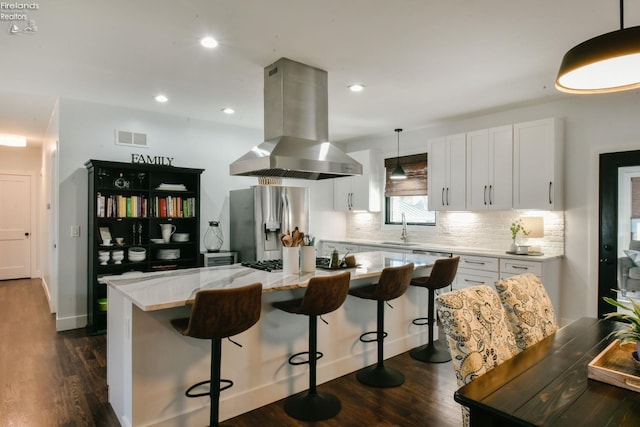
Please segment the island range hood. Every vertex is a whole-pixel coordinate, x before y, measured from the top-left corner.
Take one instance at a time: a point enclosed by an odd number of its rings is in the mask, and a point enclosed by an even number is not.
[[[294,178],[316,180],[356,175],[362,175],[362,165],[353,159],[328,141],[328,105],[327,72],[286,58],[282,58],[264,69],[264,142],[256,146],[229,166],[230,175]]]

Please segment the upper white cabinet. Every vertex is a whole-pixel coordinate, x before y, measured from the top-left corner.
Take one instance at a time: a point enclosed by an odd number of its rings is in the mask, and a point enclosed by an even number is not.
[[[466,173],[466,208],[473,211],[486,210],[500,210],[511,209],[512,205],[513,171],[512,163],[513,147],[513,125],[499,127],[466,133],[467,166]]]
[[[549,210],[562,209],[563,201],[563,184],[562,173],[564,150],[564,125],[561,119],[553,118],[540,120],[513,125],[514,146],[513,161],[513,209],[544,209]]]
[[[429,168],[428,191],[428,199],[429,209],[442,211],[451,210],[465,210],[466,198],[466,136],[464,133],[434,139],[429,141],[428,162]]]
[[[347,177],[334,179],[334,209],[340,211],[365,211],[378,212],[381,210],[382,180],[382,161],[379,153],[375,150],[356,151],[347,154],[363,165],[363,174],[359,176]]]

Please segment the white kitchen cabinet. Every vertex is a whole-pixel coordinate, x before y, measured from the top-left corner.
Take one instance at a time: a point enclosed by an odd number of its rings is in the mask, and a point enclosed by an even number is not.
[[[363,150],[347,154],[363,165],[363,174],[359,176],[346,177],[334,179],[334,210],[341,211],[364,211],[379,212],[381,209],[382,185],[382,176],[383,164],[379,152],[375,150]]]
[[[483,284],[494,286],[499,279],[499,259],[494,257],[479,256],[471,255],[461,255],[453,254],[453,256],[460,256],[460,259],[456,276],[453,285],[454,289],[461,289],[472,286]]]
[[[563,203],[563,185],[562,172],[564,157],[564,126],[562,120],[555,118],[550,118],[530,122],[515,124],[513,128],[514,145],[513,166],[513,209],[536,209],[555,210],[562,209]]]
[[[512,175],[513,135],[513,127],[509,125],[500,127],[469,132],[466,136],[466,156],[467,160],[466,179],[466,209],[471,211],[490,210],[506,210],[512,208],[513,179]]]
[[[445,211],[450,210],[465,210],[466,198],[466,134],[457,134],[434,139],[429,141],[428,160],[429,175],[428,184],[428,198],[429,210]]]
[[[535,275],[540,279],[548,294],[554,308],[557,317],[561,324],[564,323],[560,316],[561,311],[560,268],[560,260],[557,258],[536,261],[534,257],[522,256],[522,259],[500,258],[500,280],[520,274],[530,273]]]

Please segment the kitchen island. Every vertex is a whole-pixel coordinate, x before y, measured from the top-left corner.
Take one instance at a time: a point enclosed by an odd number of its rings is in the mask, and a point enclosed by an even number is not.
[[[169,324],[172,318],[188,317],[190,304],[199,290],[238,287],[257,282],[263,283],[263,307],[260,321],[254,327],[234,337],[243,347],[224,341],[222,355],[222,377],[234,380],[234,386],[221,394],[220,420],[230,418],[304,390],[308,387],[307,367],[293,367],[286,362],[290,354],[306,350],[308,329],[306,316],[293,317],[271,307],[272,302],[301,296],[310,278],[335,274],[342,271],[317,269],[314,273],[289,274],[260,271],[236,264],[227,266],[145,273],[134,273],[102,278],[108,287],[107,381],[109,389],[109,401],[123,426],[170,426],[205,425],[208,421],[208,397],[189,399],[183,393],[190,385],[208,378],[210,342],[182,336]],[[375,329],[376,315],[369,302],[355,298],[349,298],[341,308],[323,317],[331,325],[318,327],[318,348],[325,354],[318,365],[318,385],[376,362],[376,345],[360,343],[359,337],[361,333]],[[392,302],[394,309],[386,309],[386,331],[390,334],[385,341],[385,355],[390,358],[426,341],[426,329],[413,326],[410,320],[427,315],[427,295],[410,288],[406,294]],[[436,258],[428,255],[381,251],[356,254],[357,268],[350,268],[352,287],[375,282],[383,268],[414,263],[416,276],[426,275]],[[354,388],[365,386],[354,382]]]

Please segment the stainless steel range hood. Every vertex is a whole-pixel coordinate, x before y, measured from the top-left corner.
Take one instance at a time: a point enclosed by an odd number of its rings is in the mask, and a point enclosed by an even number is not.
[[[264,69],[264,131],[265,141],[232,163],[229,168],[232,175],[296,178],[316,180],[362,174],[362,165],[354,160],[328,141],[328,105],[327,72],[283,57]]]

